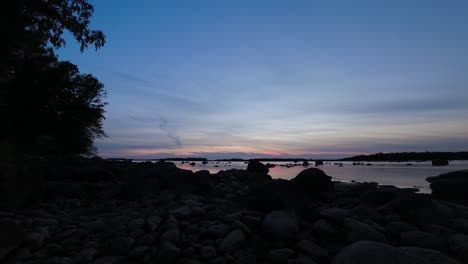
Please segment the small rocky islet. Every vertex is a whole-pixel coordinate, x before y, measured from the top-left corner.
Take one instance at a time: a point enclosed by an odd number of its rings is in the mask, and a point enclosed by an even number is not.
[[[211,174],[207,171],[194,172],[177,168],[174,163],[161,161],[155,163],[147,162],[114,161],[98,159],[79,159],[27,166],[4,164],[1,169],[0,256],[0,263],[91,263],[100,264],[123,263],[179,263],[183,264],[216,263],[362,264],[370,263],[391,264],[405,264],[468,263],[468,221],[467,194],[468,170],[429,178],[433,194],[419,194],[413,189],[403,189],[371,183],[353,183],[335,182],[319,168],[307,168],[291,180],[273,179],[268,175],[268,167],[255,160],[251,161],[246,170],[233,169]]]

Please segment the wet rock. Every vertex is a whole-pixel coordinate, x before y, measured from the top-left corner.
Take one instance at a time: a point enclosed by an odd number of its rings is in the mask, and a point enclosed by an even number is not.
[[[276,211],[273,211],[266,215],[263,221],[261,229],[264,236],[268,238],[277,240],[292,239],[296,234],[299,230],[298,224],[295,212],[291,210],[288,211],[284,210],[280,210]]]
[[[370,241],[360,241],[343,248],[334,258],[331,264],[372,264],[377,262],[380,264],[416,264],[414,263],[423,264],[459,264],[457,261],[443,254],[438,251],[413,247],[402,247],[400,248],[381,243]]]
[[[220,250],[224,252],[228,252],[228,253],[235,249],[237,249],[242,243],[245,239],[245,237],[244,233],[240,230],[236,229],[236,230],[231,231],[222,241],[220,245]]]

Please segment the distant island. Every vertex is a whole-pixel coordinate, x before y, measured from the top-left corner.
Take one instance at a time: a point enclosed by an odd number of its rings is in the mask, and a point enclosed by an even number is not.
[[[413,161],[419,161],[442,160],[468,160],[468,150],[463,152],[412,152],[382,153],[378,153],[367,155],[360,155],[342,159],[339,161],[392,161],[396,162]]]

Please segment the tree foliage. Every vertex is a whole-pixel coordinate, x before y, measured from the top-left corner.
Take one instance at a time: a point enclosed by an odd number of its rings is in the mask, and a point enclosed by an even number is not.
[[[106,95],[102,84],[91,74],[81,74],[77,66],[69,62],[59,61],[54,53],[54,48],[60,48],[66,44],[63,35],[65,31],[69,31],[80,45],[81,51],[92,45],[97,49],[103,46],[105,42],[104,34],[100,31],[88,29],[93,8],[86,0],[7,0],[2,4],[2,35],[6,37],[1,49],[0,74],[1,95],[0,106],[0,117],[3,123],[0,133],[0,140],[8,145],[14,146],[14,150],[25,153],[39,155],[89,154],[93,152],[93,140],[104,135],[102,124],[105,103],[101,99]]]

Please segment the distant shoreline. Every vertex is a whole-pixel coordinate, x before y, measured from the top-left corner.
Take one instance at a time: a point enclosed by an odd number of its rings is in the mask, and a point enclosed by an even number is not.
[[[223,159],[209,159],[201,157],[171,158],[150,159],[138,158],[107,158],[107,160],[136,161],[157,161],[161,160],[172,161],[188,161],[192,162],[197,161],[208,161],[231,162],[247,162],[250,160],[258,160],[266,162],[293,162],[316,161],[324,161],[328,162],[335,161],[343,161],[370,162],[374,161],[391,162],[425,161],[438,160],[468,160],[468,151],[464,151],[460,152],[407,152],[385,153],[378,153],[366,155],[360,155],[339,159],[318,159],[296,158],[261,158],[243,159],[239,158]]]

